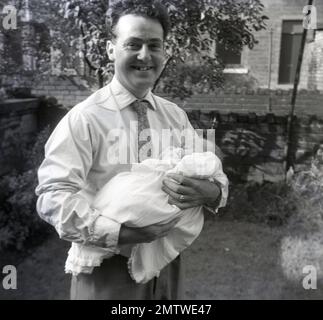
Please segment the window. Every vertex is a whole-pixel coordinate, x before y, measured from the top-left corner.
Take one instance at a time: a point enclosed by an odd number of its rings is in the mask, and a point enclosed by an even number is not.
[[[216,50],[218,55],[223,62],[226,67],[232,67],[241,66],[241,52],[236,52],[231,49],[226,49],[220,44],[219,43],[216,47]]]
[[[294,81],[296,71],[298,56],[301,44],[302,32],[302,20],[286,20],[288,21],[283,21],[281,43],[280,57],[279,70],[279,77],[278,84],[292,84]]]

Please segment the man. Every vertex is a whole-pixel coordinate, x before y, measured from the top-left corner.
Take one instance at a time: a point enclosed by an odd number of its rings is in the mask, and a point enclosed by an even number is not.
[[[111,150],[114,145],[108,137],[112,130],[122,129],[131,137],[131,122],[138,121],[140,126],[140,114],[135,112],[134,106],[138,100],[148,102],[146,112],[150,128],[158,132],[166,128],[180,129],[185,128],[192,129],[185,112],[172,103],[153,94],[150,90],[161,73],[165,61],[164,50],[164,43],[169,27],[167,10],[156,1],[136,1],[137,6],[133,5],[134,1],[118,1],[111,9],[112,28],[114,36],[107,46],[108,54],[115,66],[115,74],[111,83],[93,94],[87,99],[73,108],[60,122],[47,142],[45,149],[45,158],[38,172],[39,182],[36,192],[39,197],[37,204],[38,213],[46,221],[55,226],[60,238],[82,244],[108,248],[115,254],[112,258],[107,259],[90,274],[82,274],[72,277],[71,299],[179,299],[183,297],[183,271],[180,257],[163,269],[159,277],[152,280],[146,284],[136,284],[129,276],[127,266],[127,258],[134,244],[152,241],[167,234],[176,224],[177,220],[140,228],[133,228],[122,225],[103,216],[95,209],[91,207],[91,197],[108,181],[119,172],[129,170],[131,161],[127,164],[111,162]],[[225,198],[220,196],[227,187],[216,182],[187,178],[180,175],[172,175],[164,179],[163,189],[169,196],[169,203],[176,205],[182,209],[198,206],[206,206],[216,208],[225,204]],[[131,157],[135,142],[130,139],[123,149],[129,151]]]

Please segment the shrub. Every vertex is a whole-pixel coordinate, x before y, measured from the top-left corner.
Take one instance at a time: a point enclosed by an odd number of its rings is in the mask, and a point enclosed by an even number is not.
[[[323,280],[323,258],[322,254],[323,248],[323,172],[318,163],[315,159],[310,170],[300,172],[293,177],[290,182],[291,188],[297,197],[297,207],[294,214],[290,218],[288,222],[286,236],[282,239],[281,250],[281,263],[282,269],[287,278],[298,281],[304,278],[303,268],[310,265],[316,268],[318,278]]]
[[[34,237],[42,237],[49,233],[50,227],[38,217],[35,210],[36,206],[36,201],[35,188],[37,184],[37,169],[40,164],[44,154],[43,148],[45,143],[49,136],[49,127],[40,132],[36,138],[32,148],[27,148],[23,143],[21,153],[24,157],[22,160],[26,171],[20,172],[16,170],[4,176],[0,180],[0,199],[1,203],[0,212],[0,250],[8,248],[14,248],[18,250],[24,249],[28,240]]]
[[[272,226],[286,225],[288,232],[300,235],[301,234],[319,232],[323,230],[323,172],[317,160],[313,160],[309,170],[299,172],[290,176],[288,183],[284,181],[276,183],[266,182],[262,184],[251,182],[233,184],[230,188],[230,192],[228,202],[226,207],[222,209],[223,216],[232,219],[241,220],[258,223],[265,223]]]
[[[272,183],[268,182],[261,184],[250,182],[242,184],[241,183],[233,184],[230,188],[229,198],[226,207],[221,210],[224,219],[231,219],[256,223],[263,223],[272,226],[280,226],[286,224],[288,220],[293,214],[296,208],[295,199],[296,195],[292,191],[290,187],[283,182],[277,183]]]
[[[323,173],[318,162],[313,159],[311,167],[309,170],[300,172],[293,177],[290,182],[290,185],[297,198],[297,209],[294,215],[289,220],[288,229],[289,233],[300,234],[319,232],[323,232]]]

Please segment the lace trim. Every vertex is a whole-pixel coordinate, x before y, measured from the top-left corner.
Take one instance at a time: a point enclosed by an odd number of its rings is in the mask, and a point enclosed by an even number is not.
[[[138,249],[139,245],[135,245],[132,250],[131,253],[131,254],[127,262],[128,274],[129,272],[129,274],[132,279],[133,280],[137,283],[139,283],[139,282],[138,278],[137,280],[133,272],[133,270],[132,266],[135,254]]]

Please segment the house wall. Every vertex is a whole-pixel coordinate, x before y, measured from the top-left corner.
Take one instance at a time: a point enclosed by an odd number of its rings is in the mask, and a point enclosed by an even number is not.
[[[299,20],[303,21],[303,15],[302,10],[308,1],[300,0],[261,0],[265,7],[264,14],[268,16],[267,25],[267,29],[255,33],[256,38],[259,42],[252,50],[246,49],[248,52],[248,57],[244,62],[248,70],[249,74],[257,79],[259,87],[264,88],[268,88],[269,76],[271,81],[271,88],[278,88],[289,89],[292,85],[278,85],[279,65],[282,29],[283,20]],[[322,79],[323,69],[322,55],[323,49],[323,30],[316,30],[314,39],[313,32],[308,31],[307,41],[304,53],[300,81],[300,88],[315,90],[323,90],[323,83]],[[323,23],[323,1],[315,1],[314,3],[317,10],[317,20],[319,28]],[[272,29],[272,43],[271,70],[269,70],[270,48],[270,37]]]

